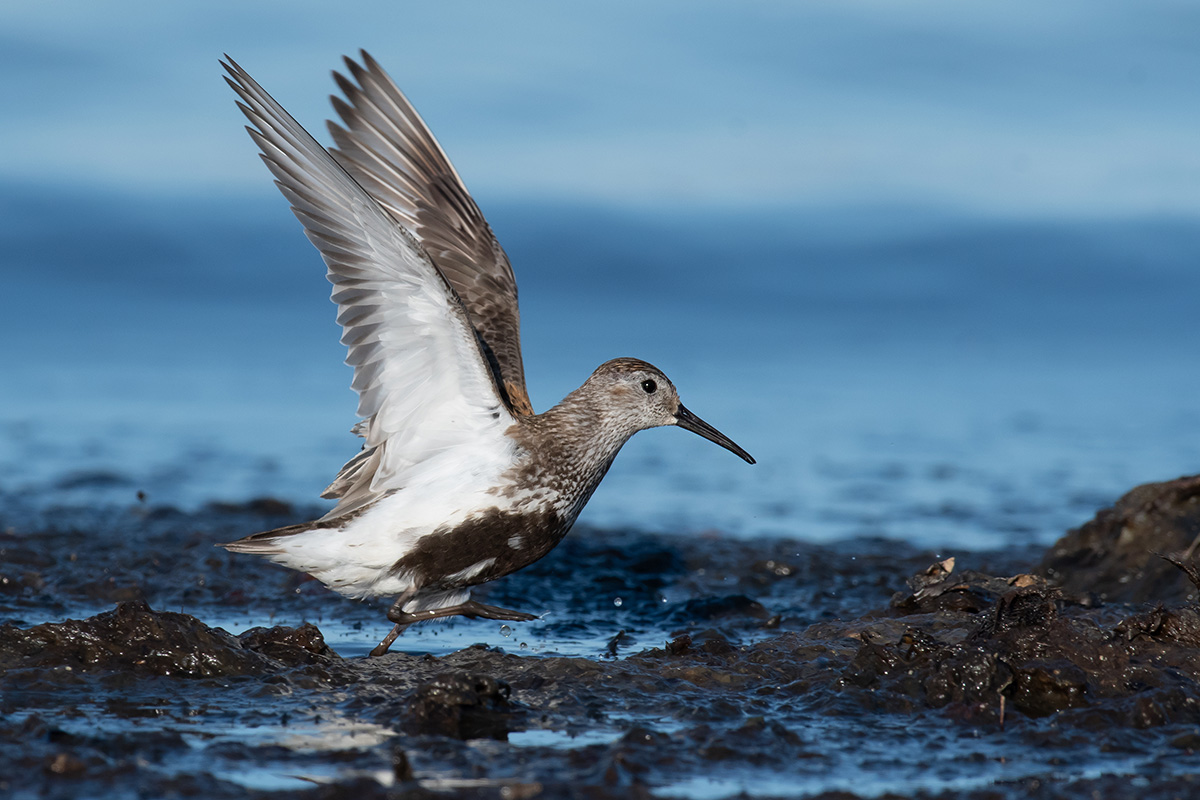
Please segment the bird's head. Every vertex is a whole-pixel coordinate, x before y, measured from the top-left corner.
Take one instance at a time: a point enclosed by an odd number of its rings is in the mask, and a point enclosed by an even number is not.
[[[687,409],[681,402],[675,386],[661,370],[646,362],[631,358],[619,358],[608,361],[596,369],[585,385],[589,392],[600,397],[607,416],[611,416],[631,434],[639,430],[662,426],[676,425],[699,435],[731,451],[752,465],[756,462],[749,454],[730,439]]]

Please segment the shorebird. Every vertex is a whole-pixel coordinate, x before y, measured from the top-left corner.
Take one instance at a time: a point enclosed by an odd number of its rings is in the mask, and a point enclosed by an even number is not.
[[[256,554],[312,576],[348,598],[397,597],[386,615],[395,625],[370,655],[383,655],[408,625],[454,615],[513,621],[534,620],[536,615],[482,604],[470,598],[471,588],[519,570],[543,557],[563,539],[626,441],[637,431],[671,424],[690,430],[753,463],[749,453],[684,407],[672,382],[653,365],[630,357],[607,361],[557,406],[535,415],[526,391],[520,346],[517,288],[510,262],[438,142],[394,82],[364,50],[360,62],[344,58],[349,77],[333,73],[345,98],[331,98],[343,124],[328,123],[336,148],[328,152],[231,58],[222,61],[261,156],[325,263],[359,399],[356,433],[366,441],[321,495],[338,501],[329,513],[315,521],[263,532],[223,545],[229,551]]]

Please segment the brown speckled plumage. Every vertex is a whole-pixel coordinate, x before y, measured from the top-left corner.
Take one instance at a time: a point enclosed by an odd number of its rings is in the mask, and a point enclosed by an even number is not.
[[[550,508],[541,507],[517,513],[504,512],[496,508],[453,527],[445,526],[418,540],[414,548],[392,567],[393,572],[411,574],[415,583],[423,588],[438,591],[482,584],[524,568],[545,556],[558,544],[569,529],[572,521],[563,518]],[[457,581],[447,580],[447,576],[463,573],[478,563],[491,561],[491,565],[471,577]],[[510,542],[518,538],[522,546],[512,547]]]

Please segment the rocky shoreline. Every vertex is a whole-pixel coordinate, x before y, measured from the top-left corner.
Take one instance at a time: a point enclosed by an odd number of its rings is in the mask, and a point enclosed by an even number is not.
[[[1193,797],[1200,760],[1200,578],[1194,553],[1200,533],[1200,476],[1139,487],[1043,552],[927,553],[893,542],[866,540],[827,548],[798,542],[577,531],[550,558],[494,587],[492,600],[558,608],[545,630],[579,629],[607,644],[594,654],[562,655],[481,644],[438,656],[419,652],[428,635],[378,659],[338,656],[314,624],[254,628],[236,636],[203,621],[236,611],[263,617],[288,604],[379,627],[380,608],[347,603],[285,571],[212,549],[226,533],[295,514],[281,503],[211,508],[202,515],[155,509],[94,519],[79,510],[37,529],[8,525],[0,541],[0,786],[5,796],[396,797],[726,797],[748,789],[754,797]],[[31,624],[99,604],[111,609],[76,620]]]

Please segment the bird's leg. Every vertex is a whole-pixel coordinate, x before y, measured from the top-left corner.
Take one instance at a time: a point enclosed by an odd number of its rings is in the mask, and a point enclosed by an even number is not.
[[[381,656],[388,652],[389,648],[398,636],[409,626],[405,624],[396,624],[393,628],[375,648],[373,648],[369,655],[373,657]]]
[[[412,612],[403,611],[403,607],[416,593],[416,589],[410,589],[399,596],[389,609],[387,617],[396,624],[383,640],[370,652],[370,656],[377,657],[385,654],[398,636],[408,627],[417,622],[458,615],[474,618],[483,618],[508,621],[527,621],[537,619],[536,615],[498,607],[485,605],[472,600],[451,606],[435,609]]]
[[[409,615],[403,610],[403,606],[415,596],[418,590],[415,586],[408,589],[399,595],[387,612],[387,616],[389,620],[399,624],[411,624],[416,620],[406,619]]]
[[[387,616],[399,625],[410,625],[416,622],[457,615],[461,615],[470,618],[483,618],[510,621],[526,621],[537,619],[537,615],[486,605],[470,600],[456,605],[435,609],[412,612],[405,612],[394,606]]]
[[[385,637],[370,653],[371,658],[384,655],[398,636],[413,623],[401,621],[401,617],[407,616],[403,610],[403,605],[411,599],[416,593],[416,589],[412,588],[399,595],[387,613],[388,619],[396,623],[393,628]]]

